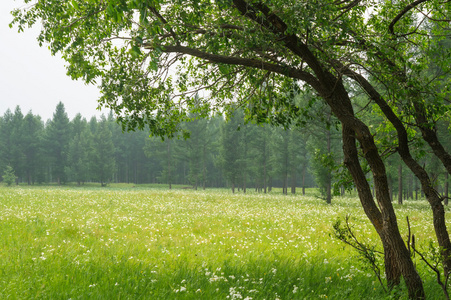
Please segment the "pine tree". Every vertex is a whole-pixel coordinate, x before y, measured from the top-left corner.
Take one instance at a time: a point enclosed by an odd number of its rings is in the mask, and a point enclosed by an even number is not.
[[[53,119],[51,120],[46,128],[46,133],[45,137],[46,149],[50,165],[51,173],[54,177],[59,185],[66,180],[65,169],[67,165],[67,153],[70,137],[70,128],[69,119],[65,110],[63,102],[59,102],[53,115]]]
[[[23,144],[24,175],[28,184],[32,184],[36,181],[43,181],[44,175],[45,162],[42,148],[44,129],[44,124],[39,116],[34,116],[30,111],[23,120],[22,128],[23,136],[22,134]]]

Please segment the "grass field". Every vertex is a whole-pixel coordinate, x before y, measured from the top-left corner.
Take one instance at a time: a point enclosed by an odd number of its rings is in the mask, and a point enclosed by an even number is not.
[[[365,216],[356,197],[334,198],[332,206],[311,195],[284,196],[275,192],[267,195],[253,193],[233,194],[228,190],[195,191],[175,189],[171,190],[129,185],[113,186],[107,188],[87,187],[0,187],[0,299],[279,299],[393,299],[399,297],[398,293],[385,294],[374,275],[357,260],[355,252],[329,236],[333,222],[338,218],[351,214],[357,235],[367,241],[377,241],[377,236]],[[430,209],[425,201],[415,201],[396,208],[404,237],[407,231],[404,217],[408,215],[418,243],[426,245],[433,237]],[[425,281],[426,293],[430,299],[442,299],[442,294],[433,274],[416,258],[419,271]],[[404,290],[399,293],[405,298]]]

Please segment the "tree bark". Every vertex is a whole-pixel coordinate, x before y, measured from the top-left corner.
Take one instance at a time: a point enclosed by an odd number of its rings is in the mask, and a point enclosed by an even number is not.
[[[168,173],[167,171],[168,181],[169,189],[172,189],[171,174],[171,153],[170,140],[168,137],[167,144],[167,161]]]
[[[332,196],[331,189],[332,191],[332,178],[331,174],[329,174],[327,179],[328,181],[327,180],[326,190],[327,188],[326,195],[326,202],[327,204],[331,204]],[[329,156],[331,153],[331,133],[330,129],[327,129],[326,133],[327,145],[327,152]],[[328,118],[328,122],[330,122],[331,118],[331,114],[329,111]]]
[[[302,175],[302,195],[305,195],[305,185],[306,169],[306,164],[303,164]]]
[[[384,256],[385,272],[388,285],[391,287],[400,283],[401,273],[398,263],[395,259],[396,255],[389,243],[384,229],[382,215],[376,204],[372,195],[371,189],[366,178],[359,161],[355,138],[355,134],[352,129],[343,124],[342,136],[343,142],[344,163],[353,178],[359,197],[360,201],[365,213],[373,225],[381,239],[384,250]]]

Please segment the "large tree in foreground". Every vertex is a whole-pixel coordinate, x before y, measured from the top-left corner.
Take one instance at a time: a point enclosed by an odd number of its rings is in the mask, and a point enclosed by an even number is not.
[[[437,52],[440,42],[430,36],[446,36],[447,27],[441,28],[441,20],[448,20],[450,1],[378,1],[330,0],[320,1],[190,0],[186,1],[140,0],[72,0],[27,0],[34,5],[24,10],[15,12],[15,22],[21,29],[38,21],[42,24],[40,43],[49,43],[52,53],[61,52],[68,65],[68,74],[74,78],[81,78],[89,83],[98,81],[103,95],[99,101],[114,110],[120,120],[130,128],[143,128],[147,123],[155,135],[172,135],[191,113],[207,116],[212,112],[241,106],[245,109],[246,118],[290,127],[301,124],[309,106],[286,94],[295,84],[302,90],[309,90],[330,107],[332,113],[342,124],[344,161],[356,185],[363,208],[379,235],[384,249],[386,277],[389,285],[398,284],[402,275],[408,288],[410,298],[424,298],[423,287],[398,228],[396,216],[390,198],[385,166],[373,132],[354,110],[353,95],[355,88],[365,92],[396,131],[396,150],[404,162],[419,179],[433,212],[437,240],[445,252],[444,260],[446,273],[451,267],[446,251],[451,250],[441,199],[433,187],[426,171],[412,156],[409,141],[417,136],[408,126],[415,126],[450,173],[451,157],[440,144],[434,130],[434,121],[445,116],[449,107],[442,102],[450,96],[443,82],[449,72],[449,54]],[[374,199],[362,168],[359,154],[371,168],[376,195]],[[432,77],[426,70],[432,59],[441,67]],[[204,97],[191,97],[197,93]]]

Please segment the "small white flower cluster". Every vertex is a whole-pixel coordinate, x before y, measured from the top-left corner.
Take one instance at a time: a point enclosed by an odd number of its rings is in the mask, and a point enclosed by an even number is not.
[[[243,299],[242,295],[241,294],[239,291],[237,291],[235,287],[230,287],[229,291],[229,295],[225,298],[230,299]]]
[[[180,288],[178,289],[174,289],[175,294],[176,293],[183,292],[187,291],[187,290],[186,286],[180,286]],[[184,280],[181,281],[181,284],[185,284],[186,282],[185,278]]]

